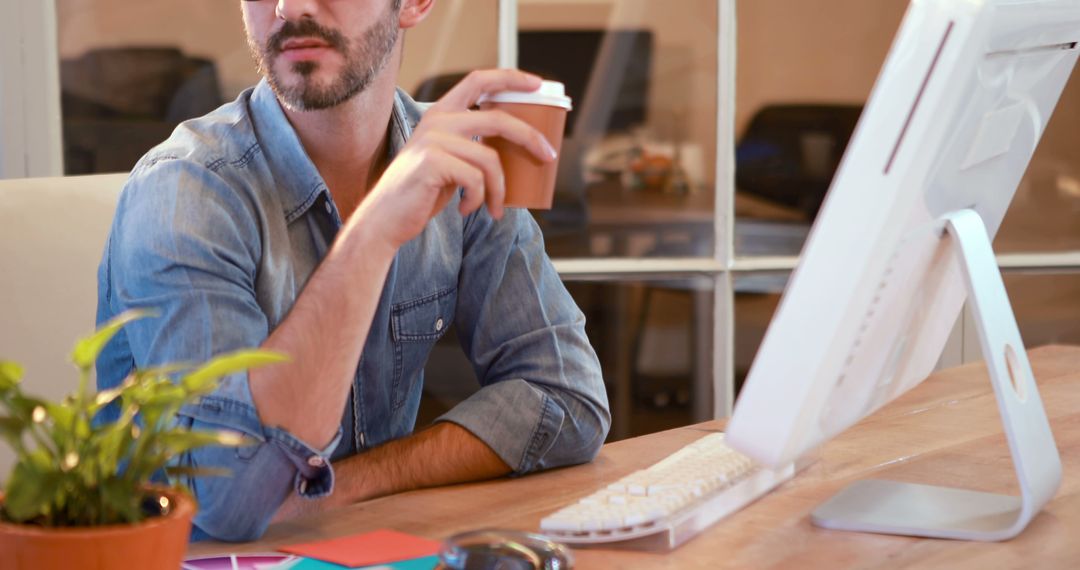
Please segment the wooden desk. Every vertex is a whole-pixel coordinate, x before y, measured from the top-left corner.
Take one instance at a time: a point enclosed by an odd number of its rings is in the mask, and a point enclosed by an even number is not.
[[[577,550],[577,568],[901,568],[905,567],[1056,568],[1080,566],[1080,367],[1080,347],[1050,346],[1031,351],[1031,360],[1062,458],[1064,474],[1061,490],[1021,536],[1005,543],[978,543],[898,537],[823,530],[810,525],[808,514],[819,504],[853,479],[872,477],[960,486],[994,492],[1016,492],[1015,479],[991,388],[981,363],[936,373],[923,384],[823,447],[820,461],[782,487],[706,531],[674,552],[662,554],[601,550]],[[615,479],[650,464],[709,431],[720,429],[721,422],[706,423],[606,445],[594,463],[516,479],[421,491],[380,499],[309,519],[273,525],[260,542],[239,545],[199,544],[191,547],[191,554],[269,550],[279,545],[389,527],[437,539],[468,529],[499,527],[535,530],[541,517]]]

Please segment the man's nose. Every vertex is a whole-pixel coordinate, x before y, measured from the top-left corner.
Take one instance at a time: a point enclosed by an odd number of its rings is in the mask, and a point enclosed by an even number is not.
[[[296,22],[304,18],[315,18],[319,10],[319,0],[277,0],[275,11],[277,17],[283,20]]]

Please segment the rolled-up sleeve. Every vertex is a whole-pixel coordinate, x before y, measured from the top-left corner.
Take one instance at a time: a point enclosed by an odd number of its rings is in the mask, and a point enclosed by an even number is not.
[[[461,425],[486,443],[516,474],[590,461],[599,450],[610,428],[610,413],[599,361],[586,336],[584,316],[571,297],[544,251],[540,229],[525,209],[507,209],[503,220],[494,221],[483,207],[466,220],[463,258],[458,287],[457,325],[462,345],[484,387],[438,419]]]
[[[176,362],[198,363],[228,351],[259,346],[269,335],[269,324],[256,299],[255,284],[261,253],[260,221],[243,189],[232,188],[207,167],[183,160],[171,159],[137,169],[124,189],[105,258],[104,270],[108,281],[108,306],[112,315],[133,308],[151,309],[158,316],[129,323],[114,342],[128,342],[134,366],[140,368]],[[242,433],[251,444],[238,448],[206,447],[178,457],[179,465],[228,469],[232,476],[186,479],[200,504],[193,537],[209,536],[221,540],[249,540],[259,536],[290,491],[313,497],[330,494],[334,480],[329,458],[341,434],[325,449],[314,449],[283,430],[261,424],[249,389],[247,372],[225,377],[216,392],[182,409],[177,421],[193,429],[226,429]]]

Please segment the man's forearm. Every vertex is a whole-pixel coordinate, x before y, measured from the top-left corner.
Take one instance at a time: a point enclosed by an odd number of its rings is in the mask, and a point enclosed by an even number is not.
[[[280,427],[312,446],[321,448],[329,444],[340,425],[340,418],[395,251],[381,246],[378,238],[366,234],[360,220],[354,219],[343,230],[326,257],[311,277],[286,318],[272,332],[261,347],[286,353],[292,360],[277,366],[253,370],[250,374],[250,390],[261,421],[265,425]]]
[[[406,437],[343,460],[334,464],[336,482],[333,494],[323,499],[311,500],[292,494],[278,511],[275,520],[287,519],[395,493],[422,488],[489,479],[509,474],[512,469],[481,440],[467,430],[455,424],[443,422]]]
[[[453,423],[442,422],[402,439],[396,440],[344,461],[339,473],[342,493],[353,502],[376,496],[381,496],[416,489],[492,478],[508,474],[512,470],[488,445],[467,430]]]

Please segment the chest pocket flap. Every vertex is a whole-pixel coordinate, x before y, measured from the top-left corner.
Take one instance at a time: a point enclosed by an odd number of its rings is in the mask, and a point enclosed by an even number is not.
[[[452,323],[456,301],[456,288],[450,288],[427,295],[420,298],[395,304],[392,309],[392,331],[395,342],[405,342],[434,341],[441,337]]]

